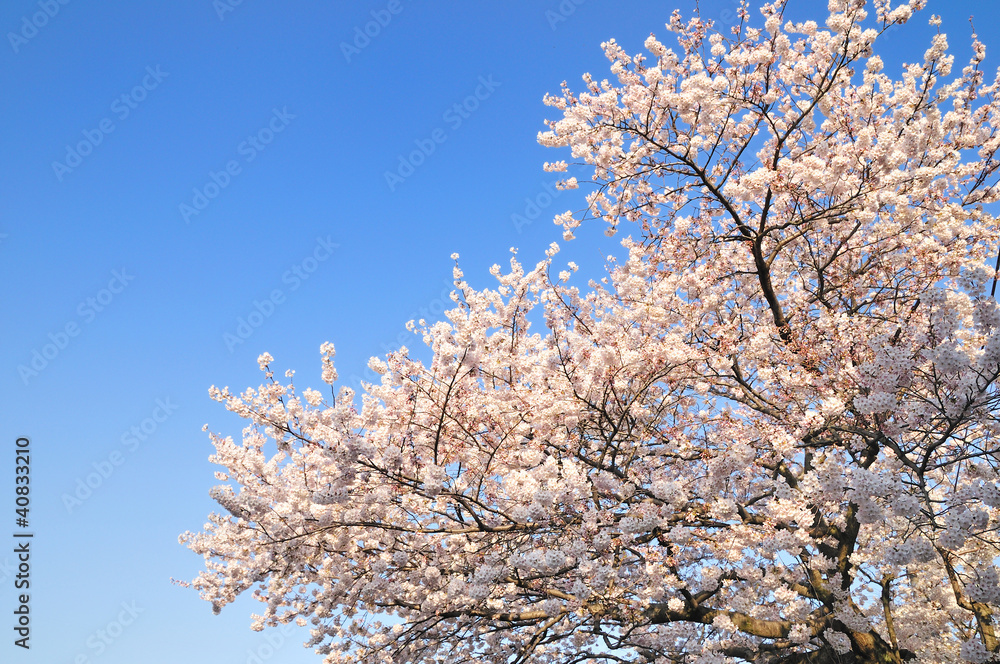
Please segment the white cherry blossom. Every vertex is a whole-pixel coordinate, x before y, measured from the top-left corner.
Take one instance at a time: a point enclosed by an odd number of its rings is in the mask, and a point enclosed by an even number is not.
[[[778,0],[752,16],[745,2],[732,30],[678,14],[634,56],[612,39],[602,45],[612,72],[544,98],[556,115],[538,141],[565,153],[544,170],[576,174],[560,186],[585,190],[585,211],[554,216],[569,242],[582,225],[601,225],[623,245],[604,279],[580,285],[554,243],[534,266],[516,259],[491,271],[497,285],[477,291],[454,268],[454,307],[438,322],[416,321],[407,326],[432,357],[425,363],[405,347],[370,362],[380,378],[359,394],[338,385],[333,344],[320,347],[323,392],[275,379],[271,355],[261,354],[262,385],[239,393],[212,387],[209,396],[248,422],[241,442],[212,433],[221,484],[211,493],[223,510],[181,541],[205,558],[205,569],[191,584],[217,611],[246,592],[263,603],[253,628],[303,620],[328,664],[569,662],[817,662],[987,662],[999,652],[1000,460],[1000,311],[991,296],[1000,227],[991,211],[1000,197],[1000,85],[983,71],[984,46],[974,37],[968,64],[954,63],[943,32],[918,49],[916,60],[893,72],[879,54],[886,32],[910,20],[924,2],[829,0],[829,15],[793,24]]]

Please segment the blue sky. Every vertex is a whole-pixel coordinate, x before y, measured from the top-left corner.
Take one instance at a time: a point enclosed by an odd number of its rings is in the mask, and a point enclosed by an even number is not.
[[[321,658],[301,646],[305,631],[252,633],[248,628],[255,603],[244,599],[215,617],[194,591],[171,585],[170,578],[192,579],[203,561],[176,542],[179,532],[200,530],[214,504],[211,447],[201,425],[238,437],[242,424],[206,395],[210,384],[241,389],[261,382],[255,358],[267,349],[279,370],[295,368],[298,387],[319,386],[319,344],[333,341],[341,379],[356,386],[369,358],[400,344],[409,318],[436,318],[448,303],[453,252],[459,252],[466,277],[476,287],[490,286],[489,265],[508,263],[510,246],[531,266],[560,235],[550,217],[583,204],[579,191],[550,196],[553,177],[541,165],[570,155],[538,146],[534,137],[554,112],[540,101],[566,79],[577,90],[582,72],[608,75],[599,43],[613,37],[634,53],[651,31],[665,39],[663,24],[676,5],[688,15],[694,2],[629,4],[599,0],[419,4],[408,0],[348,3],[182,0],[171,3],[11,0],[0,7],[0,101],[7,130],[0,135],[0,339],[0,439],[8,450],[0,493],[10,508],[0,555],[0,660],[54,663],[197,662],[316,662]],[[13,448],[18,435],[31,438],[31,651],[13,647]],[[931,3],[912,27],[885,39],[897,61],[920,59],[931,32],[925,18],[940,12],[959,63],[968,55],[968,15],[974,13],[982,41],[1000,50],[996,11],[965,0]],[[594,275],[617,241],[586,231],[563,255]],[[702,15],[727,20],[733,0],[701,0]],[[794,17],[821,17],[826,2],[794,2]],[[410,172],[399,161],[422,147],[426,155]]]

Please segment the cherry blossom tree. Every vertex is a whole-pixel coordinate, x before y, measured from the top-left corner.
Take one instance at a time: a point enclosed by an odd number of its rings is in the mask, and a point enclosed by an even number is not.
[[[614,41],[603,44],[614,80],[584,79],[584,89],[545,98],[560,115],[539,138],[594,175],[587,184],[568,177],[563,188],[589,187],[584,211],[556,216],[567,242],[581,223],[625,234],[621,259],[609,259],[606,277],[582,290],[573,281],[574,264],[557,268],[557,245],[530,270],[512,256],[509,270],[494,266],[495,288],[473,289],[456,263],[454,305],[442,322],[409,324],[433,355],[428,364],[403,348],[369,364],[382,378],[359,395],[337,384],[333,344],[320,348],[329,397],[274,378],[271,355],[261,355],[264,384],[241,394],[214,388],[211,396],[248,421],[241,443],[213,434],[222,514],[180,540],[206,558],[206,569],[192,584],[217,610],[247,591],[264,604],[253,628],[296,621],[312,628],[310,643],[332,663],[756,662],[770,664],[857,662],[987,662],[999,653],[1000,450],[1000,311],[992,296],[1000,226],[989,211],[998,198],[999,82],[983,76],[984,46],[972,35],[971,59],[956,74],[940,27],[921,61],[890,77],[877,50],[882,34],[910,20],[925,2],[830,0],[825,26],[787,21],[784,1],[766,4],[758,17],[743,4],[737,25],[723,32],[699,17],[671,16],[672,49],[651,35],[644,55],[629,55]]]

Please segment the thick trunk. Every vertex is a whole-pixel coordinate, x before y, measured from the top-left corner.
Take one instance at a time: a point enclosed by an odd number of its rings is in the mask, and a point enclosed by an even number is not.
[[[829,646],[805,653],[791,653],[783,654],[779,652],[769,651],[754,653],[742,648],[728,650],[725,654],[750,661],[756,664],[895,664],[915,659],[915,654],[907,650],[901,650],[899,660],[891,648],[885,647],[884,641],[882,646],[865,647],[856,645],[853,652],[841,654]]]
[[[850,632],[851,652],[840,654],[830,644],[805,653],[778,649],[774,646],[763,645],[758,649],[744,646],[726,649],[724,654],[758,664],[902,664],[916,658],[915,653],[905,649],[896,649],[874,631],[866,632]],[[653,623],[684,622],[699,622],[710,625],[718,615],[727,615],[741,632],[768,639],[787,639],[791,625],[789,621],[756,619],[741,613],[713,610],[702,607],[682,612],[672,611],[662,605],[652,605],[645,614]],[[823,616],[814,616],[811,622],[812,634],[819,637],[830,624]],[[837,632],[844,633],[846,628],[838,621],[832,626]]]

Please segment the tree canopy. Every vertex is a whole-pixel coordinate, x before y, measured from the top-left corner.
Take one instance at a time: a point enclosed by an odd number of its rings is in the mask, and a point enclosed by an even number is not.
[[[441,322],[410,323],[434,355],[427,364],[404,348],[370,362],[382,379],[359,394],[337,384],[332,343],[320,348],[329,396],[275,378],[270,354],[260,356],[264,384],[239,394],[212,387],[211,396],[248,421],[241,441],[213,433],[220,485],[212,494],[226,511],[181,540],[206,559],[206,569],[192,584],[217,610],[247,591],[264,603],[253,627],[299,621],[328,662],[496,663],[669,662],[985,662],[1000,652],[998,579],[1000,310],[991,294],[1000,229],[990,207],[998,198],[998,81],[984,76],[985,47],[972,35],[972,58],[955,73],[944,33],[935,34],[923,58],[892,77],[879,56],[879,37],[912,19],[924,2],[830,0],[825,25],[787,21],[784,1],[765,4],[755,16],[744,3],[732,30],[719,31],[707,19],[670,16],[671,46],[650,35],[643,55],[630,55],[613,40],[603,44],[613,75],[545,98],[558,115],[538,138],[593,175],[586,183],[567,176],[561,187],[587,189],[585,210],[556,216],[567,242],[580,224],[601,224],[622,235],[623,256],[582,291],[572,280],[576,265],[558,266],[557,244],[533,268],[512,257],[509,270],[494,266],[495,288],[473,289],[456,263],[454,305]],[[555,161],[546,170],[567,171],[568,161]]]

